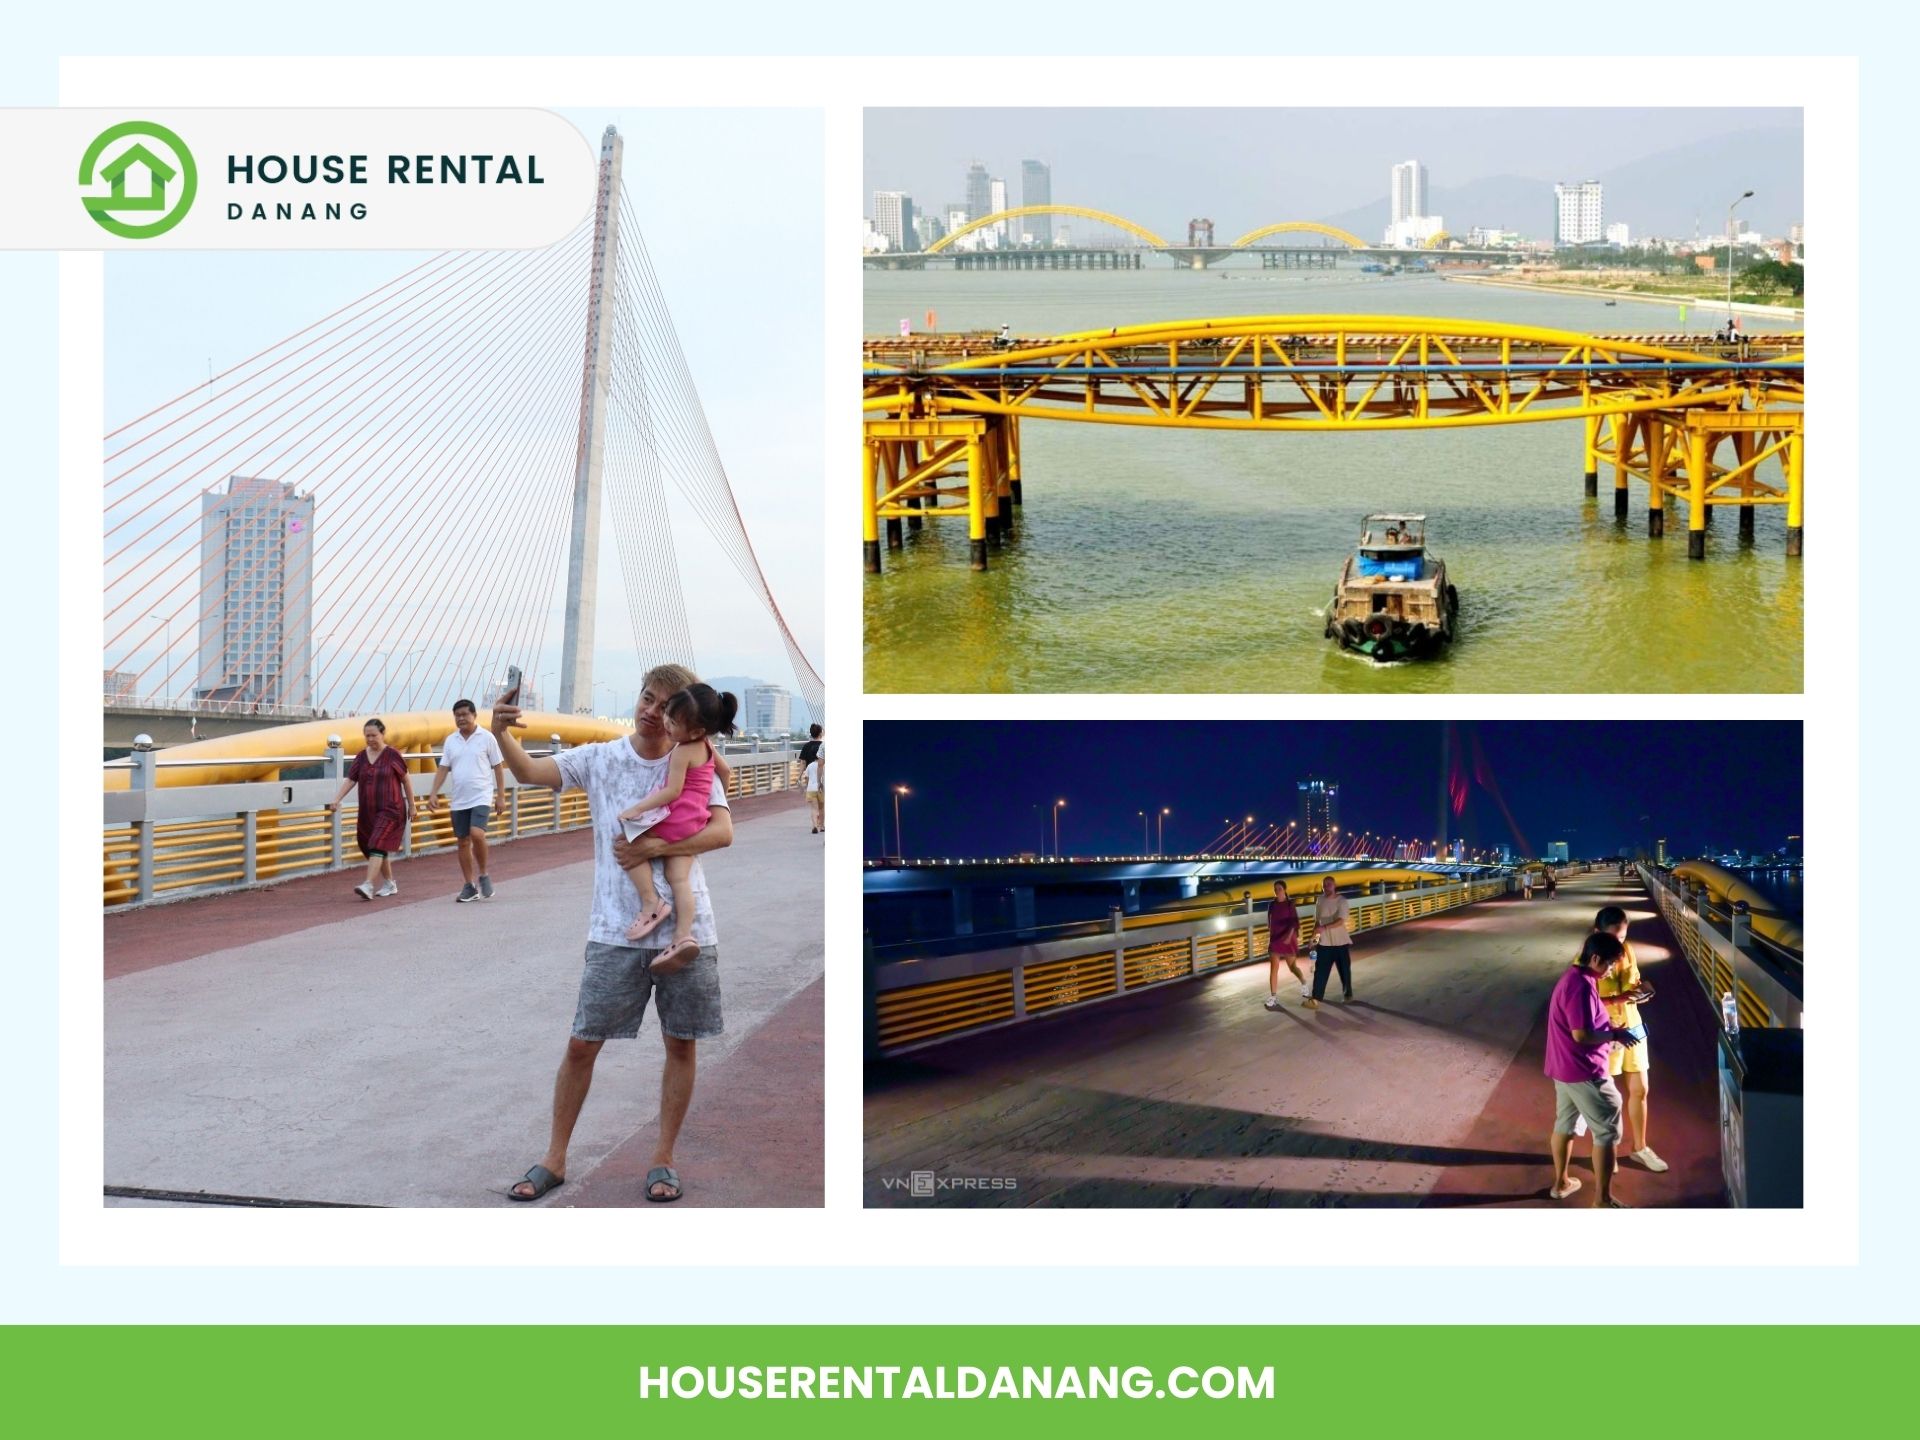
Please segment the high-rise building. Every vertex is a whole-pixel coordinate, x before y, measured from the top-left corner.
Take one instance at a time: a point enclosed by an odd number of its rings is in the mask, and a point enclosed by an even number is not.
[[[1556,183],[1554,189],[1556,208],[1555,245],[1579,245],[1599,241],[1604,237],[1603,188],[1597,180],[1576,183]]]
[[[1395,248],[1422,248],[1445,228],[1442,218],[1429,213],[1428,176],[1426,167],[1418,160],[1408,160],[1392,167],[1390,186],[1391,219],[1384,236],[1385,245]]]
[[[138,675],[134,672],[105,669],[103,673],[103,700],[107,703],[130,700],[135,697]]]
[[[990,180],[989,193],[990,214],[999,214],[1009,208],[1007,181],[997,177]],[[1003,246],[1016,242],[1018,237],[1011,228],[1014,222],[1004,221],[990,228],[995,233],[996,245]]]
[[[1605,238],[1608,243],[1625,248],[1631,244],[1631,234],[1630,227],[1625,221],[1605,226]]]
[[[1426,216],[1428,212],[1428,173],[1425,165],[1414,159],[1392,166],[1391,191],[1391,223],[1397,225],[1412,218]]]
[[[312,704],[311,655],[314,498],[296,493],[294,485],[270,479],[232,475],[224,492],[210,491],[202,497],[201,586],[196,694],[202,699],[249,702],[272,708]]]
[[[1024,208],[1051,204],[1051,183],[1050,166],[1044,162],[1030,159],[1022,161],[1022,186],[1021,203]],[[1048,249],[1053,243],[1051,215],[1039,215],[1026,218],[1023,228],[1037,246]]]
[[[918,248],[913,203],[907,192],[889,191],[876,191],[874,197],[873,229],[887,239],[889,249],[895,251],[912,251]]]
[[[1561,864],[1568,863],[1570,856],[1569,842],[1563,841],[1554,841],[1548,845],[1545,859],[1551,862]]]
[[[744,700],[744,728],[747,733],[765,736],[779,736],[788,734],[791,730],[792,695],[783,688],[775,686],[754,686],[746,689]]]
[[[971,163],[966,175],[965,200],[968,220],[980,219],[993,212],[991,206],[991,179],[985,166],[977,160]]]
[[[1299,844],[1305,853],[1318,853],[1331,847],[1333,831],[1339,822],[1338,805],[1338,783],[1321,777],[1309,777],[1298,782],[1299,808],[1298,820]]]

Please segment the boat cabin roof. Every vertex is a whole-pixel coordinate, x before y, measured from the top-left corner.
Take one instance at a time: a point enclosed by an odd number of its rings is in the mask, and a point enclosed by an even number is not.
[[[1421,554],[1424,549],[1424,515],[1375,514],[1367,516],[1359,547],[1366,553],[1380,555]],[[1390,541],[1386,538],[1387,528],[1399,528],[1406,532]]]

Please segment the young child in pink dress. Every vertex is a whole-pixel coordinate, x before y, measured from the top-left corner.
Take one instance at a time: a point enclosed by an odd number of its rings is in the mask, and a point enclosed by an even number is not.
[[[667,776],[661,787],[619,814],[629,840],[647,834],[669,842],[684,840],[705,828],[710,816],[711,786],[717,772],[724,786],[732,773],[707,737],[734,733],[738,704],[735,695],[698,683],[671,696],[663,708],[664,723],[676,746],[670,756]],[[673,941],[650,965],[654,975],[669,974],[688,965],[699,952],[692,933],[696,913],[690,882],[693,856],[667,856],[663,861],[671,897],[658,894],[650,862],[644,862],[627,871],[644,906],[627,933],[627,940],[637,942],[656,929],[671,914],[676,922]]]

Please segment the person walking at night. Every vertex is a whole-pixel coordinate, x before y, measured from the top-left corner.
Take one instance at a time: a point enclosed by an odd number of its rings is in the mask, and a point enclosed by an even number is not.
[[[1581,1181],[1568,1173],[1574,1136],[1582,1120],[1592,1133],[1592,1163],[1596,1181],[1595,1208],[1627,1208],[1611,1194],[1616,1152],[1621,1132],[1622,1100],[1610,1074],[1610,1052],[1617,1046],[1632,1046],[1640,1043],[1634,1031],[1612,1025],[1598,992],[1598,980],[1622,958],[1625,945],[1614,935],[1597,931],[1589,934],[1575,960],[1557,981],[1549,1003],[1545,1072],[1554,1084],[1556,1111],[1550,1142],[1553,1174],[1549,1194],[1553,1200],[1566,1199],[1581,1187]]]
[[[1533,871],[1529,868],[1523,870],[1520,876],[1523,899],[1529,901],[1533,898]]]
[[[505,767],[500,747],[490,731],[478,728],[475,702],[462,698],[452,707],[456,729],[446,736],[426,806],[429,815],[439,809],[441,788],[450,781],[451,819],[464,886],[455,898],[458,904],[491,899],[495,891],[488,872],[489,858],[487,829],[491,813],[506,814]]]
[[[1622,957],[1599,979],[1597,989],[1612,1024],[1638,1033],[1641,1042],[1630,1047],[1615,1047],[1610,1056],[1610,1073],[1624,1093],[1624,1157],[1657,1174],[1670,1167],[1648,1144],[1648,1109],[1650,1052],[1638,1007],[1654,999],[1654,990],[1638,970],[1631,945],[1626,940],[1629,919],[1622,907],[1608,906],[1597,911],[1593,931],[1610,935],[1622,942]]]
[[[1274,897],[1268,906],[1267,917],[1269,936],[1269,995],[1264,1007],[1273,1011],[1283,1008],[1278,993],[1278,976],[1283,963],[1300,985],[1303,1005],[1312,999],[1310,987],[1298,964],[1299,933],[1299,912],[1289,896],[1284,879],[1274,882]]]
[[[1551,900],[1557,898],[1557,877],[1554,870],[1548,869],[1544,874],[1545,887],[1547,892],[1547,898]]]
[[[407,827],[413,808],[408,765],[400,752],[387,743],[384,721],[372,717],[363,728],[365,748],[348,766],[339,790],[325,808],[333,812],[350,789],[359,789],[355,839],[367,865],[365,880],[353,890],[365,901],[398,894],[390,856],[404,847]]]
[[[1312,990],[1303,1003],[1308,1008],[1316,1008],[1325,996],[1327,981],[1332,970],[1337,967],[1343,989],[1342,1002],[1352,1002],[1350,907],[1347,899],[1340,893],[1332,873],[1323,877],[1322,892],[1316,904],[1315,923],[1315,959]]]

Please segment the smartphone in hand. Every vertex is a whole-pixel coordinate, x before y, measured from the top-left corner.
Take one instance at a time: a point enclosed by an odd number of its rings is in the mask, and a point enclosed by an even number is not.
[[[523,672],[518,665],[508,667],[507,678],[507,687],[500,696],[497,703],[519,707],[523,681]]]

